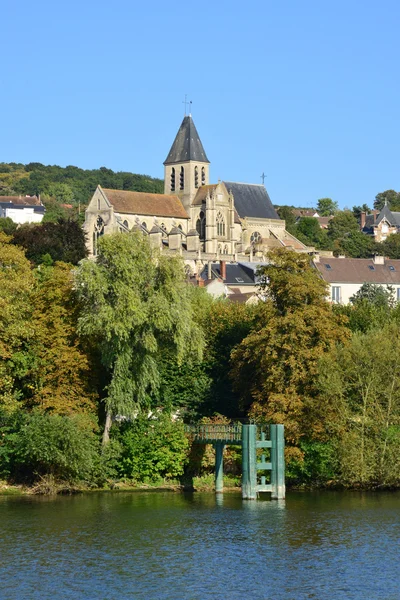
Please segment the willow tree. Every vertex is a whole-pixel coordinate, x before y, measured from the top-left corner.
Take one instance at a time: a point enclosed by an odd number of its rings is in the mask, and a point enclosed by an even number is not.
[[[129,417],[146,405],[148,394],[157,392],[160,381],[160,359],[166,349],[174,354],[178,362],[201,358],[203,347],[203,338],[201,330],[194,320],[189,288],[185,282],[183,261],[178,257],[166,256],[151,248],[147,239],[139,231],[124,235],[118,234],[103,237],[99,243],[99,254],[96,262],[84,260],[76,271],[76,287],[81,306],[81,312],[78,323],[80,334],[91,337],[99,349],[102,362],[108,373],[109,382],[105,390],[106,419],[102,443],[107,443],[113,416],[122,415]]]

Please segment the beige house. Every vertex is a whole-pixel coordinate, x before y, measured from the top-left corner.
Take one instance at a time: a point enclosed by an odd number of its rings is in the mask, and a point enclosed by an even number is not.
[[[390,286],[394,289],[395,300],[400,301],[400,260],[392,260],[379,256],[372,259],[363,259],[339,257],[314,258],[314,266],[319,272],[321,276],[329,285],[329,300],[334,303],[348,304],[352,296],[355,295],[364,283],[370,283],[386,287]]]
[[[360,220],[360,229],[365,233],[374,236],[376,242],[383,242],[389,235],[400,232],[400,212],[391,211],[389,207],[385,204],[381,211],[373,210],[371,214],[361,213]]]
[[[164,251],[178,251],[183,257],[191,273],[199,273],[205,264],[223,256],[227,262],[262,260],[268,250],[275,247],[286,247],[301,252],[312,251],[285,230],[285,222],[279,218],[263,185],[221,181],[211,185],[209,181],[209,162],[191,116],[187,114],[184,118],[164,164],[164,194],[154,194],[97,188],[87,208],[84,227],[87,234],[89,256],[96,256],[98,239],[101,235],[117,232],[124,232],[137,228],[150,237],[150,242]]]

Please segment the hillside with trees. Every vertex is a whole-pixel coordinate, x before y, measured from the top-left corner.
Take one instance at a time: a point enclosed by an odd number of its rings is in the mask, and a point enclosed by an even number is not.
[[[97,186],[100,185],[105,188],[155,193],[163,193],[163,181],[146,175],[141,175],[128,172],[115,172],[105,167],[91,170],[86,170],[73,166],[62,167],[55,165],[44,165],[40,163],[30,163],[26,165],[18,163],[0,163],[0,196],[11,195],[40,195],[48,211],[63,204],[70,204],[74,207],[82,209],[87,205]],[[57,216],[66,216],[62,212]]]

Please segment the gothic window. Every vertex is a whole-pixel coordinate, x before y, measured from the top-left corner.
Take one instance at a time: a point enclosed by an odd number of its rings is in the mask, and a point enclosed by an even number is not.
[[[251,234],[250,241],[251,245],[254,246],[261,243],[262,239],[262,237],[260,233],[258,232],[254,232]]]
[[[129,229],[129,225],[127,220],[124,220],[123,225],[128,229]]]
[[[146,231],[147,229],[147,227],[146,222],[142,222],[142,226]]]
[[[101,209],[100,202],[100,198],[98,198],[97,203],[97,209],[99,210]]]
[[[203,211],[201,211],[199,215],[199,217],[196,222],[196,229],[199,235],[200,240],[205,240],[206,225],[206,221],[205,216]]]
[[[171,179],[170,186],[171,192],[174,192],[175,190],[175,169],[176,168],[172,167],[171,172]]]
[[[225,221],[223,215],[222,216],[221,212],[218,212],[216,219],[217,229],[217,236],[221,237],[225,236]]]
[[[199,183],[198,168],[196,165],[194,168],[194,172],[195,188],[197,188],[199,187]]]
[[[164,223],[161,223],[160,227],[162,230],[162,236],[164,237],[168,236],[167,235],[166,227]]]
[[[100,236],[104,235],[104,222],[100,215],[98,217],[95,224],[93,235],[93,255],[96,256],[98,252],[97,245],[98,247],[98,240]]]
[[[182,232],[182,225],[180,224],[179,223],[178,227]]]
[[[205,169],[206,168],[202,167],[201,172],[201,184],[202,186],[205,185],[206,181],[205,173]]]
[[[226,244],[224,247],[223,254],[228,254],[228,247]]]
[[[184,190],[184,168],[185,167],[181,166],[180,173],[180,190]]]

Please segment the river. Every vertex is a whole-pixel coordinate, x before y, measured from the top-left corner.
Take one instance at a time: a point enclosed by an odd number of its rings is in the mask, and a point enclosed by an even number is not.
[[[239,494],[225,494],[220,497],[204,493],[187,494],[154,492],[110,492],[67,497],[22,497],[0,496],[0,600],[43,600],[59,598],[65,600],[101,599],[192,600],[267,600],[338,599],[389,600],[400,599],[400,493],[321,492],[317,493],[289,493],[285,501],[242,501]]]

